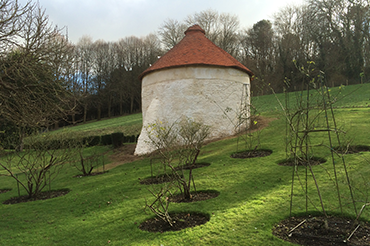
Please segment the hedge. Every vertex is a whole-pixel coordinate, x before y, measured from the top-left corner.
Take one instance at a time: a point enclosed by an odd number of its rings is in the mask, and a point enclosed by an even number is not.
[[[123,136],[125,135],[121,132],[115,132],[115,133],[99,136],[88,136],[83,138],[83,142],[87,145],[85,146],[92,147],[98,145],[102,145],[104,146],[109,145],[113,145],[114,149],[121,146],[125,143],[133,143],[137,142],[138,136],[139,135]],[[45,139],[43,140],[35,143],[32,147],[36,149],[40,148],[44,148],[47,146],[46,148],[51,149],[57,149],[70,144],[74,144],[76,140],[77,139],[65,139],[62,141],[57,140],[59,139],[55,139],[49,140]],[[25,146],[25,148],[30,147],[32,146]]]

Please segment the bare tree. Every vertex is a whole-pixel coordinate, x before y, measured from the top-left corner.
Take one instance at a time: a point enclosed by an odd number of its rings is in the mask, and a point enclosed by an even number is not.
[[[193,15],[189,15],[185,20],[185,23],[189,26],[196,24],[200,25],[205,31],[207,38],[211,40],[212,42],[216,43],[218,37],[221,33],[220,26],[219,28],[220,22],[220,16],[218,12],[214,10],[209,9],[204,11],[194,13]]]
[[[198,23],[205,31],[207,38],[233,56],[237,56],[239,45],[240,47],[239,36],[239,20],[237,16],[226,13],[221,14],[216,11],[210,9],[195,13],[186,17],[184,21],[180,21],[171,19],[166,20],[159,28],[159,35],[161,36],[161,40],[166,50],[168,50],[175,46],[184,37],[184,33],[188,27]]]
[[[1,58],[0,63],[1,68],[0,79],[0,105],[1,103],[0,115],[15,125],[19,128],[19,142],[18,149],[21,150],[23,146],[23,140],[26,128],[32,128],[47,127],[57,121],[66,117],[72,110],[68,101],[69,97],[65,82],[60,75],[65,71],[64,67],[71,51],[67,42],[59,33],[59,29],[51,27],[48,23],[48,19],[42,9],[36,5],[31,5],[24,14],[19,17],[24,23],[21,30],[16,33],[17,46]]]
[[[242,62],[249,68],[253,71],[259,81],[260,82],[252,84],[252,91],[256,92],[260,90],[263,92],[263,88],[258,88],[255,86],[261,86],[266,82],[270,83],[273,78],[273,74],[275,67],[276,55],[275,38],[275,34],[272,28],[271,22],[267,20],[262,20],[253,25],[253,27],[247,30],[243,33],[241,38]]]
[[[220,34],[221,34],[216,42],[216,46],[217,45],[224,50],[233,56],[236,57],[238,54],[240,46],[239,29],[240,23],[238,18],[236,15],[232,15],[224,13],[222,13],[219,18],[220,22]]]
[[[277,48],[276,52],[277,56],[276,65],[276,71],[275,75],[281,82],[276,86],[274,86],[275,91],[279,91],[277,87],[284,88],[287,90],[295,90],[300,89],[301,84],[297,84],[297,82],[302,80],[302,74],[298,72],[295,68],[296,65],[304,65],[307,61],[311,61],[313,59],[312,55],[313,45],[309,38],[308,31],[305,24],[307,12],[307,7],[303,5],[304,6],[288,6],[282,9],[274,15],[274,23],[276,38],[276,44]],[[287,84],[289,85],[284,84],[284,79]]]
[[[309,17],[306,23],[307,27],[310,32],[310,37],[317,47],[316,51],[317,55],[316,64],[326,73],[328,80],[332,82],[332,86],[339,85],[335,81],[350,83],[359,83],[361,79],[360,75],[365,69],[364,55],[367,45],[366,40],[369,35],[368,31],[369,9],[369,2],[364,0],[358,0],[354,1],[346,0],[310,0],[308,3],[308,11]]]
[[[190,15],[185,19],[185,23],[189,26],[195,24],[199,24],[205,31],[207,38],[209,39],[218,46],[233,56],[237,56],[238,49],[240,44],[238,34],[240,26],[239,20],[237,16],[226,13],[221,13],[221,14],[216,11],[210,9],[204,11],[198,12],[192,15]]]
[[[23,7],[19,5],[18,1],[10,0],[1,0],[0,3],[0,45],[0,54],[3,55],[7,53],[11,49],[18,45],[17,40],[17,36],[22,29],[25,23],[22,21],[23,17],[33,6],[30,1]]]
[[[78,160],[76,160],[71,162],[71,165],[75,167],[81,174],[82,172],[82,176],[87,176],[92,175],[94,169],[96,169],[101,166],[103,166],[103,173],[104,171],[104,154],[106,153],[99,153],[98,149],[94,147],[90,148],[91,149],[87,152],[85,151],[88,146],[93,142],[91,141],[96,141],[94,138],[90,137],[84,137],[81,135],[76,137],[75,137],[73,141],[72,142],[74,146],[74,153],[75,153],[79,154],[78,155],[77,159],[75,155],[75,158],[73,158]]]
[[[116,75],[121,76],[117,78],[119,82],[121,91],[125,93],[120,94],[120,98],[126,97],[129,107],[129,112],[132,113],[136,107],[136,109],[141,109],[141,83],[138,76],[159,58],[156,58],[162,54],[159,40],[157,36],[153,34],[150,34],[142,38],[138,38],[133,36],[122,39],[117,43],[117,71],[115,71]]]
[[[166,170],[170,170],[171,174],[169,175],[174,178],[176,186],[182,194],[184,200],[192,200],[191,187],[191,183],[196,189],[192,171],[195,166],[198,157],[205,140],[210,135],[210,127],[188,118],[184,118],[180,122],[170,123],[158,121],[148,125],[146,128],[148,132],[149,142],[155,150],[157,150],[162,161],[164,173]],[[185,168],[189,170],[187,177],[184,172]]]
[[[159,30],[159,34],[161,37],[161,42],[163,43],[165,50],[169,50],[177,44],[184,37],[184,33],[187,28],[187,25],[176,20],[171,19],[167,19],[160,27]]]
[[[88,111],[89,101],[90,90],[92,82],[92,69],[93,63],[92,46],[93,42],[91,37],[85,36],[79,40],[76,46],[76,54],[78,61],[79,66],[78,73],[80,77],[79,79],[81,84],[81,101],[83,108],[83,122],[85,123],[87,120],[87,115]]]
[[[143,45],[142,39],[132,36],[119,41],[120,49],[120,67],[125,70],[123,71],[124,77],[123,77],[125,85],[126,92],[126,96],[128,100],[129,108],[129,112],[131,113],[134,111],[135,103],[141,104],[141,99],[140,95],[141,91],[141,86],[140,82],[138,78],[141,72],[145,70],[149,65],[148,63],[144,69],[143,49],[142,51]]]
[[[37,136],[29,136],[27,147],[21,152],[17,152],[9,153],[0,163],[0,167],[6,171],[8,176],[16,180],[18,184],[26,190],[29,199],[38,197],[45,187],[53,181],[58,175],[64,164],[68,162],[73,155],[75,146],[64,136],[59,136],[58,141],[53,141],[54,144],[51,144],[47,141],[41,141]]]
[[[111,53],[112,49],[110,44],[101,40],[97,40],[99,41],[94,42],[93,47],[93,84],[92,82],[93,87],[93,91],[92,95],[94,99],[94,103],[97,109],[97,120],[101,120],[102,106],[105,99],[104,97],[106,85],[109,79],[109,77],[114,67],[113,55]]]

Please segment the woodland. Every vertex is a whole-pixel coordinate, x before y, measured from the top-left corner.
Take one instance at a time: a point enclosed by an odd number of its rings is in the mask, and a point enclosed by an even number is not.
[[[82,36],[76,44],[70,42],[64,30],[50,24],[45,10],[36,3],[30,1],[23,7],[16,0],[2,0],[0,7],[1,18],[0,47],[0,82],[1,124],[3,130],[10,127],[23,128],[20,135],[29,128],[51,129],[83,122],[133,113],[141,111],[141,87],[140,74],[182,39],[185,30],[195,22],[205,30],[207,38],[232,55],[255,74],[251,90],[253,96],[269,94],[273,91],[277,92],[301,90],[300,83],[303,75],[299,70],[309,62],[315,65],[315,70],[324,72],[330,87],[363,83],[369,81],[370,67],[370,3],[366,0],[307,0],[302,5],[288,6],[276,12],[271,20],[262,20],[249,27],[243,27],[237,16],[226,13],[219,13],[211,9],[194,13],[182,20],[166,19],[156,31],[143,37],[123,37],[115,42],[95,41],[89,36]]]

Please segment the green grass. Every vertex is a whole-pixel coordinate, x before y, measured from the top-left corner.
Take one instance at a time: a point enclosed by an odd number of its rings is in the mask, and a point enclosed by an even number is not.
[[[10,192],[0,194],[0,245],[108,245],[139,245],[287,245],[293,245],[272,236],[272,227],[281,220],[289,217],[289,206],[292,168],[276,165],[278,161],[285,158],[284,133],[281,129],[285,129],[284,122],[275,109],[274,96],[270,95],[252,99],[261,106],[264,117],[279,117],[261,132],[261,148],[270,149],[274,152],[270,156],[243,160],[230,158],[230,154],[240,149],[236,138],[219,141],[204,146],[199,161],[212,163],[207,167],[193,170],[198,190],[216,190],[221,193],[218,197],[210,200],[193,203],[171,205],[171,211],[194,211],[206,213],[210,216],[210,221],[203,225],[175,232],[157,233],[144,232],[138,229],[139,224],[154,215],[144,212],[145,199],[152,199],[145,186],[140,185],[138,178],[144,178],[150,175],[149,159],[144,159],[116,167],[105,174],[91,177],[73,178],[77,173],[76,169],[66,166],[52,185],[52,189],[68,188],[72,191],[67,196],[46,200],[5,206],[2,202],[17,195],[16,183],[9,177],[0,177],[0,189],[13,188]],[[368,126],[370,122],[370,108],[362,107],[352,108],[351,105],[365,106],[366,94],[364,89],[357,92],[362,96],[353,95],[346,98],[348,105],[344,108],[336,109],[339,124],[345,128],[348,139],[354,139],[355,144],[369,144]],[[366,191],[370,192],[370,184],[368,180],[370,173],[370,152],[345,156],[355,188],[356,199],[363,201],[369,198]],[[331,167],[328,149],[318,147],[314,150],[321,156],[327,158],[328,162],[314,169],[321,187],[327,210],[331,212],[339,212],[332,181],[328,180],[327,171]],[[94,123],[78,126],[80,131],[100,130],[98,124],[102,126],[113,125],[140,125],[141,115],[135,115],[128,119],[124,117]],[[304,197],[297,186],[294,196],[294,214],[305,212]],[[349,192],[343,192],[344,212],[353,215],[349,201]],[[309,193],[318,207],[316,192],[311,181]],[[370,220],[370,209],[366,208],[363,215],[364,219]],[[339,176],[341,181],[345,178],[340,171]],[[310,205],[308,210],[315,211],[314,207]],[[370,87],[365,84],[368,95]],[[74,127],[67,130],[75,130]]]
[[[86,136],[91,135],[99,135],[110,134],[114,132],[122,132],[126,135],[135,135],[139,134],[141,129],[142,119],[141,113],[137,114],[133,114],[131,115],[118,117],[110,119],[104,119],[97,121],[91,121],[85,124],[80,124],[76,126],[63,128],[55,131],[52,131],[51,134],[58,134],[62,131],[66,131],[70,133],[84,133]]]
[[[370,107],[370,84],[360,84],[358,85],[344,86],[332,88],[330,88],[330,92],[332,96],[332,98],[336,97],[336,102],[332,105],[337,108],[348,108],[359,107],[363,108],[366,107]],[[258,96],[252,98],[252,104],[257,108],[258,112],[263,113],[281,112],[281,107],[278,100],[285,106],[285,94],[277,94],[275,95]],[[301,92],[289,92],[288,95],[290,105],[294,105],[297,97],[301,96]],[[315,97],[318,97],[316,92],[313,90],[311,94]],[[303,98],[307,97],[307,93],[303,93]]]

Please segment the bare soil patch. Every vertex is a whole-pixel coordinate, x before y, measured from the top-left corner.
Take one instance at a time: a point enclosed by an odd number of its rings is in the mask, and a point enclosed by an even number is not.
[[[177,231],[187,228],[198,226],[204,224],[208,222],[210,218],[204,214],[193,212],[188,213],[184,212],[182,213],[175,213],[169,214],[173,220],[173,224],[172,228],[167,222],[156,217],[145,221],[139,225],[139,228],[144,231],[154,232],[158,232]]]
[[[171,174],[163,174],[151,177],[149,177],[142,179],[139,178],[140,182],[140,184],[148,185],[165,183],[166,182],[170,182],[176,179],[175,175],[170,173]],[[204,167],[206,167],[210,165],[210,163],[207,163],[203,162],[201,163],[197,163],[193,165],[187,165],[180,167],[175,168],[175,170],[179,170],[184,169],[184,170],[193,169]],[[183,177],[182,174],[181,177]]]
[[[134,155],[135,147],[136,149],[136,144],[127,144],[120,147],[121,148],[114,149],[114,153],[109,157],[112,161],[111,163],[107,164],[104,168],[105,170],[109,170],[123,164],[129,163],[134,161],[143,159],[144,157],[145,156],[140,156]],[[97,168],[97,172],[103,172],[102,167]]]
[[[214,198],[216,198],[220,193],[216,191],[210,190],[212,191],[204,191],[192,192],[191,195],[191,199],[184,199],[182,194],[175,195],[169,198],[170,203],[171,202],[178,203],[188,203],[201,201],[208,200]]]
[[[178,170],[185,169],[183,170],[195,169],[209,166],[211,165],[210,163],[202,162],[200,163],[196,163],[193,165],[189,164],[191,165],[185,165],[181,167],[175,168]]]
[[[319,165],[325,163],[327,160],[325,158],[317,157],[313,156],[312,158],[311,156],[308,163],[308,160],[301,159],[298,163],[298,166],[308,166],[309,162],[311,166]],[[290,159],[283,160],[278,162],[278,165],[285,166],[295,166],[295,162],[293,158],[288,158]]]
[[[143,179],[138,179],[140,180],[140,184],[149,185],[156,184],[160,184],[173,181],[175,178],[176,177],[172,174],[161,174],[163,175],[153,176],[155,177],[150,177]]]
[[[263,149],[257,149],[255,150],[248,150],[240,152],[233,153],[230,157],[233,158],[239,158],[244,159],[248,158],[263,157],[268,156],[272,154],[272,152],[271,150]]]
[[[230,157],[233,158],[239,158],[244,159],[248,158],[263,157],[268,156],[272,154],[272,151],[267,149],[249,149],[251,150],[246,150],[237,152],[232,154]],[[277,119],[275,118],[268,118],[260,116],[256,116],[253,120],[249,129],[248,130],[248,134],[261,130],[268,126],[270,122],[271,122]],[[241,136],[246,133],[240,133],[239,136]],[[253,122],[258,122],[254,125]]]
[[[351,145],[347,148],[348,147],[343,148],[339,147],[334,148],[334,150],[341,154],[353,154],[362,152],[366,152],[370,151],[370,146],[362,145]]]
[[[0,194],[5,193],[11,190],[12,189],[0,189]]]
[[[18,196],[20,197],[14,197],[7,200],[2,203],[4,204],[14,204],[28,202],[39,200],[44,200],[53,198],[61,196],[63,196],[69,193],[71,191],[68,189],[63,189],[61,190],[54,190],[41,192],[37,197],[29,198],[28,199],[28,195]]]
[[[293,217],[282,221],[273,228],[273,234],[278,237],[286,241],[306,246],[323,246],[342,245],[361,246],[370,245],[370,226],[369,222],[360,221],[359,226],[356,231],[357,224],[354,224],[354,221],[348,218],[332,216],[328,218],[329,229],[326,229],[324,225],[324,217],[318,217],[309,216],[305,217]]]
[[[104,171],[100,172],[93,172],[89,174],[85,175],[82,174],[73,176],[74,178],[78,178],[87,177],[100,175],[109,172],[107,171],[102,172]]]

